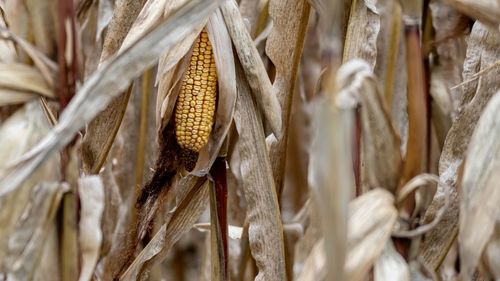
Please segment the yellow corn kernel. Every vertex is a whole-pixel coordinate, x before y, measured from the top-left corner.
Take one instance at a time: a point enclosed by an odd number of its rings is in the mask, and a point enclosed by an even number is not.
[[[181,148],[197,152],[207,144],[214,120],[216,99],[216,86],[217,76],[211,43],[205,30],[203,30],[195,43],[188,70],[184,75],[180,91],[175,110],[175,129],[177,141]]]

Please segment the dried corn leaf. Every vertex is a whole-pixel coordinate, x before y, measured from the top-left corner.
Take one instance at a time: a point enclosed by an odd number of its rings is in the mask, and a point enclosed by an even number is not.
[[[313,106],[313,136],[310,159],[309,172],[309,184],[312,190],[320,212],[322,231],[325,238],[326,263],[330,265],[327,272],[327,280],[337,277],[343,281],[344,277],[343,271],[346,252],[348,202],[353,197],[354,187],[354,176],[352,172],[351,147],[354,118],[354,107],[337,109],[332,97],[317,98]],[[337,167],[335,170],[330,167]]]
[[[58,0],[49,0],[45,1],[33,0],[24,0],[28,12],[30,16],[30,23],[31,33],[33,37],[35,46],[41,51],[49,57],[54,57],[56,53],[57,38],[59,31],[56,25],[59,18],[59,4]]]
[[[450,206],[439,224],[429,232],[424,240],[419,254],[428,266],[436,270],[446,255],[454,240],[458,231],[458,219],[459,207],[458,195],[456,191],[456,185],[460,168],[473,131],[482,111],[491,97],[498,89],[497,78],[500,74],[500,70],[496,69],[479,76],[476,80],[462,85],[463,89],[461,102],[463,108],[454,122],[446,138],[440,159],[439,168],[440,181],[445,185],[439,185],[435,197],[424,218],[424,223],[434,219],[439,209],[449,200]],[[477,21],[468,40],[467,56],[464,65],[463,77],[466,81],[477,72],[489,66],[500,59],[500,54],[496,48],[500,43],[500,36],[488,31],[486,27]]]
[[[355,281],[363,280],[370,269],[382,253],[386,244],[390,238],[393,229],[395,225],[398,214],[394,204],[394,200],[393,195],[382,189],[374,189],[353,200],[349,205],[348,236],[347,244],[348,252],[345,267],[345,272],[346,280]]]
[[[100,177],[98,176],[91,176],[79,179],[78,187],[78,191],[81,207],[80,213],[81,217],[79,224],[79,245],[82,257],[81,271],[78,281],[90,281],[93,275],[94,269],[100,256],[100,252],[102,240],[101,221],[104,208],[104,187]]]
[[[350,202],[348,207],[349,209],[347,236],[346,240],[347,252],[344,269],[344,276],[341,280],[347,280],[352,281],[363,280],[376,261],[381,255],[387,242],[390,243],[390,238],[392,230],[395,225],[397,217],[397,211],[394,205],[394,197],[388,191],[381,189],[375,189],[364,194]],[[336,279],[324,279],[327,271],[331,271],[332,264],[327,262],[324,250],[329,249],[324,246],[325,240],[319,240],[315,245],[304,265],[303,271],[298,279],[302,281],[323,280],[337,280],[339,275],[332,275]]]
[[[237,76],[238,96],[234,118],[239,137],[238,148],[241,159],[240,170],[247,206],[247,218],[249,223],[248,236],[251,251],[259,271],[255,280],[259,281],[266,280],[286,280],[284,253],[283,231],[278,201],[271,168],[271,164],[269,160],[265,142],[265,137],[259,112],[251,95],[249,85],[245,78],[241,68],[237,68]]]
[[[375,67],[377,56],[377,39],[380,28],[380,16],[376,6],[376,1],[372,0],[354,0],[351,9],[351,13],[349,18],[349,22],[347,27],[345,43],[343,61],[346,62],[354,58],[359,58],[368,62],[372,69]]]
[[[40,96],[35,94],[5,89],[0,89],[0,106],[4,106],[9,105],[25,103],[27,102],[35,99]]]
[[[120,94],[127,86],[132,78],[136,77],[145,69],[155,63],[159,54],[179,40],[190,30],[192,26],[200,21],[215,8],[216,2],[192,1],[178,11],[176,15],[158,26],[116,57],[108,62],[91,76],[68,105],[60,117],[59,122],[49,134],[15,166],[6,171],[1,172],[0,186],[2,186],[0,196],[12,190],[26,178],[51,154],[66,145],[84,124],[92,119],[111,102],[112,98]]]
[[[487,244],[491,237],[496,226],[500,220],[500,190],[498,186],[500,179],[500,141],[500,120],[497,115],[500,110],[500,92],[497,93],[488,104],[479,120],[471,139],[466,158],[462,183],[462,190],[460,204],[460,214],[459,245],[462,274],[466,277],[471,277]]]
[[[485,248],[483,255],[482,263],[481,263],[483,270],[488,272],[491,279],[499,280],[500,276],[500,232],[498,228],[498,222],[494,234],[490,239],[488,243]],[[499,179],[495,182],[497,183]]]
[[[0,35],[4,38],[12,41],[28,55],[40,72],[45,81],[49,86],[51,88],[53,88],[55,84],[55,76],[57,72],[57,66],[55,62],[51,60],[44,54],[39,50],[24,39],[18,36],[12,32],[8,29],[1,29]]]
[[[326,258],[324,252],[325,244],[324,240],[321,240],[315,244],[310,253],[304,264],[303,269],[301,273],[297,279],[299,281],[319,281],[326,280],[325,268],[326,264]]]
[[[292,107],[292,102],[296,93],[296,84],[298,69],[304,44],[305,34],[308,22],[310,11],[310,5],[304,0],[293,0],[287,1],[275,0],[270,2],[269,7],[270,16],[273,21],[273,25],[266,43],[266,52],[276,68],[276,74],[273,85],[273,89],[277,96],[282,110],[281,115],[282,124],[281,133],[284,137],[274,142],[270,149],[270,159],[273,164],[273,173],[278,193],[281,194],[284,177],[286,160],[286,153],[288,141],[288,136]]]
[[[339,85],[344,93],[352,96],[353,99],[359,100],[360,104],[361,117],[363,158],[362,173],[366,178],[364,184],[367,184],[368,189],[379,187],[385,188],[394,194],[397,186],[402,165],[402,161],[399,149],[400,143],[399,138],[392,125],[391,120],[387,111],[375,76],[374,76],[368,63],[357,59],[344,64],[339,71],[340,80]]]
[[[410,273],[409,266],[401,255],[395,249],[392,241],[387,241],[384,250],[382,254],[377,260],[374,267],[374,281],[410,281]]]
[[[477,19],[483,23],[491,27],[497,31],[500,31],[500,2],[497,0],[445,0],[445,2],[453,7],[459,11],[473,18]]]
[[[221,8],[228,30],[242,66],[259,108],[263,113],[275,136],[280,137],[282,125],[280,104],[276,95],[273,90],[272,85],[260,56],[253,42],[251,37],[246,28],[242,17],[234,0],[226,0],[221,4]]]
[[[131,92],[131,88],[116,98],[107,106],[105,110],[99,113],[96,118],[89,123],[82,145],[83,166],[86,173],[93,174],[97,174],[102,167],[117,133],[127,106]],[[125,47],[124,41],[131,27],[140,11],[142,1],[128,0],[124,1],[119,1],[115,9],[103,43],[103,49],[99,61],[99,67],[119,51],[121,47]]]
[[[39,71],[35,68],[27,65],[16,63],[0,63],[0,89],[21,91],[22,92],[30,92],[47,97],[51,98],[55,97],[53,89],[50,87],[48,85]]]
[[[31,21],[30,20],[30,16],[26,4],[26,0],[21,0],[19,1],[6,1],[4,8],[5,16],[5,20],[11,31],[18,36],[24,39],[28,39],[29,37]],[[23,62],[27,62],[28,60],[25,54],[21,52],[18,52],[19,61]]]
[[[172,211],[172,217],[169,222],[162,225],[152,239],[141,252],[127,270],[120,278],[120,280],[145,280],[147,269],[165,259],[167,253],[170,249],[186,232],[190,230],[206,207],[209,195],[208,182],[202,179],[201,180],[194,177],[188,176],[184,183],[185,191],[184,195],[179,204]]]
[[[446,81],[441,70],[436,70],[432,73],[431,77],[430,94],[432,98],[431,105],[431,109],[432,113],[431,116],[440,148],[441,150],[444,143],[447,134],[452,124],[452,120],[451,120],[453,109],[453,102],[447,86],[446,85]]]
[[[1,245],[5,251],[3,258],[2,271],[8,279],[17,280],[29,280],[35,277],[44,251],[45,240],[48,239],[52,228],[55,227],[54,222],[61,200],[65,187],[57,183],[40,183],[30,189],[27,198],[16,198],[16,204],[21,203],[27,203],[19,206],[24,209],[22,215],[18,217],[13,229],[8,238],[8,245]],[[6,208],[10,208],[3,202],[2,207],[5,213]]]

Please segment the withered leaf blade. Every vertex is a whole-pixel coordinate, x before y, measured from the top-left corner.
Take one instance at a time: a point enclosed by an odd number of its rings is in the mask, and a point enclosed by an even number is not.
[[[47,84],[42,75],[38,69],[24,64],[16,63],[0,63],[0,90],[14,90],[24,92],[33,93],[51,98],[55,97],[53,89]]]
[[[310,6],[307,1],[303,0],[282,1],[278,0],[269,2],[269,11],[273,24],[266,43],[266,52],[276,68],[276,74],[273,85],[273,89],[277,96],[282,110],[281,114],[282,124],[282,134],[284,137],[277,140],[270,147],[270,156],[273,167],[273,173],[279,196],[282,192],[287,152],[292,105],[294,98],[298,93],[296,82],[304,44],[305,37],[310,11]]]
[[[103,165],[120,126],[132,91],[131,86],[130,88],[114,99],[103,111],[98,114],[96,118],[89,123],[87,130],[82,143],[82,152],[83,164],[85,172],[89,174],[97,174]],[[99,67],[119,51],[130,29],[141,9],[141,1],[128,0],[118,2],[114,10],[103,44],[103,49],[99,61]]]
[[[354,1],[352,6],[348,25],[347,27],[345,44],[343,57],[343,61],[346,62],[352,59],[357,58],[365,60],[370,66],[372,70],[377,62],[377,39],[381,24],[380,16],[376,6],[375,7],[376,1],[370,0],[366,0],[362,1]]]
[[[3,173],[0,183],[1,188],[0,195],[10,191],[15,188],[26,178],[50,155],[58,150],[71,141],[73,137],[85,124],[91,120],[112,101],[113,97],[117,96],[126,88],[130,81],[156,62],[159,54],[179,40],[190,30],[193,25],[200,21],[216,7],[217,1],[205,1],[197,0],[185,5],[173,17],[159,25],[127,49],[108,62],[93,74],[80,89],[61,115],[59,122],[45,138],[23,158],[21,162],[9,169],[8,173]]]
[[[262,111],[275,136],[279,138],[281,134],[282,123],[281,116],[281,108],[277,97],[273,90],[272,85],[264,65],[249,33],[246,28],[242,17],[234,0],[224,0],[221,6],[221,9],[234,45],[246,76],[260,110]]]
[[[462,183],[462,192],[460,200],[460,212],[459,245],[461,264],[461,270],[465,277],[471,277],[478,264],[480,257],[500,220],[500,190],[498,186],[500,178],[500,129],[500,120],[497,115],[500,110],[500,91],[490,100],[481,117],[471,138],[466,158]]]
[[[256,262],[259,272],[255,280],[286,280],[286,273],[284,255],[283,229],[275,186],[265,140],[263,128],[259,112],[251,95],[249,86],[240,66],[237,71],[238,98],[236,103],[235,122],[239,135],[238,148],[241,159],[240,169],[247,207],[247,218],[249,222],[248,236],[251,253]]]
[[[437,270],[458,232],[458,226],[459,204],[456,186],[459,176],[460,167],[462,167],[466,151],[476,124],[487,103],[497,90],[497,78],[500,74],[500,69],[494,69],[479,76],[475,80],[470,80],[475,74],[488,67],[500,59],[500,54],[496,48],[500,43],[500,36],[491,32],[481,22],[475,22],[467,42],[467,53],[463,68],[463,78],[470,81],[460,86],[462,92],[459,105],[459,113],[448,133],[445,141],[439,163],[439,172],[440,182],[445,183],[439,185],[433,201],[429,207],[423,220],[425,224],[432,219],[448,199],[450,204],[440,223],[427,234],[424,240],[419,254],[428,266]]]

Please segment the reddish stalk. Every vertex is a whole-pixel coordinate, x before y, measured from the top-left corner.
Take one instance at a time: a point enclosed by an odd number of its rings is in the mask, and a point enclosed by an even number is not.
[[[218,157],[211,168],[211,174],[214,180],[214,190],[212,191],[215,198],[216,207],[211,206],[211,216],[215,215],[217,220],[211,219],[212,222],[216,221],[217,232],[216,230],[217,238],[217,249],[211,249],[218,251],[218,256],[221,261],[221,280],[225,281],[228,280],[228,233],[227,210],[227,188],[226,165],[225,157]]]

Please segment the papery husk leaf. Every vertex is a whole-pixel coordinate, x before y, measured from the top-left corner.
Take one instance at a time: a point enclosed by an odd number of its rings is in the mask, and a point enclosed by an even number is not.
[[[180,61],[183,56],[190,52],[195,41],[199,35],[203,28],[207,24],[208,16],[204,21],[203,21],[195,28],[193,28],[192,32],[186,35],[185,38],[171,48],[167,50],[165,54],[160,57],[157,77],[157,81],[169,70],[176,64]],[[186,0],[177,0],[173,1],[168,1],[165,5],[163,16],[165,19],[173,15],[177,10]]]
[[[79,195],[81,207],[80,216],[81,214],[81,219],[79,223],[79,244],[82,256],[82,267],[78,281],[89,281],[93,278],[94,269],[100,256],[100,252],[102,240],[101,220],[104,208],[104,187],[101,178],[98,176],[92,176],[79,179]]]
[[[272,85],[260,56],[246,28],[242,17],[234,0],[224,0],[221,5],[221,8],[228,30],[249,84],[255,97],[257,104],[264,115],[266,120],[275,136],[280,137],[282,125],[280,104],[276,95],[273,90]]]
[[[259,281],[266,280],[286,280],[286,273],[284,255],[283,229],[275,186],[265,141],[264,131],[256,103],[252,98],[249,86],[240,67],[237,71],[238,98],[236,104],[236,110],[234,115],[236,127],[239,135],[239,140],[237,146],[241,160],[240,169],[247,206],[247,217],[249,224],[248,237],[251,253],[255,260],[259,272],[255,280]]]
[[[192,26],[201,20],[215,8],[217,2],[207,2],[199,0],[191,2],[182,8],[171,18],[158,26],[124,51],[108,62],[91,76],[68,105],[61,115],[59,122],[49,134],[15,166],[9,169],[7,173],[3,172],[0,183],[3,187],[0,191],[0,196],[12,190],[34,171],[47,157],[71,141],[73,137],[85,123],[91,120],[112,101],[112,98],[120,94],[127,86],[131,79],[135,78],[147,68],[154,64],[158,56],[162,51],[171,46],[177,41],[182,39],[183,35],[190,31]]]
[[[207,144],[199,153],[197,162],[195,167],[191,173],[198,176],[202,176],[207,174],[215,160],[219,155],[219,151],[224,143],[233,119],[237,95],[236,88],[236,78],[235,65],[231,41],[221,12],[218,8],[211,16],[207,24],[207,31],[209,39],[212,44],[217,74],[218,95],[217,96],[217,109],[215,117],[215,122]]]
[[[473,274],[486,245],[490,239],[496,226],[500,221],[500,190],[498,186],[500,179],[500,141],[500,120],[497,115],[500,110],[500,92],[497,92],[488,104],[479,120],[470,142],[466,157],[461,190],[460,212],[459,244],[461,267],[461,274],[470,278]]]

